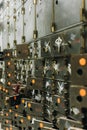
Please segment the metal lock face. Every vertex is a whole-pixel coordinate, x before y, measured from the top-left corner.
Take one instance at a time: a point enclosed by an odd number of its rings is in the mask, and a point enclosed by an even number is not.
[[[41,57],[51,57],[52,56],[52,52],[51,48],[52,50],[51,45],[50,37],[48,38],[41,39]]]
[[[11,79],[7,79],[6,81],[6,85],[7,87],[11,87],[11,86],[14,81]]]
[[[70,101],[72,106],[76,106],[80,109],[83,108],[87,108],[87,104],[85,103],[87,99],[87,88],[85,86],[75,85],[71,85],[70,90]]]
[[[12,83],[15,83],[15,78],[13,73],[12,76],[13,77],[8,77],[8,75],[6,75],[6,83],[7,87],[12,85]]]
[[[11,107],[13,111],[14,111],[21,114],[23,113],[23,109],[20,104],[18,105],[16,105]]]
[[[65,103],[65,98],[62,96],[54,95],[53,98],[53,102],[54,100],[53,105],[54,110],[55,110],[60,113],[64,115],[66,114],[66,110],[69,111],[69,103],[67,99]]]
[[[5,118],[10,119],[12,119],[12,112],[6,111],[4,111],[5,115]]]
[[[23,127],[22,128],[27,126],[27,123],[26,118],[20,115],[19,114],[16,118],[17,124],[19,127]]]
[[[71,60],[71,67],[72,73],[71,77],[72,85],[87,85],[87,77],[86,79],[87,75],[86,71],[87,69],[87,54],[81,54],[77,55],[72,55]]]
[[[3,118],[3,124],[11,125],[12,123],[11,119],[5,118]]]
[[[4,58],[5,60],[9,60],[9,59],[13,58],[13,50],[11,49],[5,49],[4,52]]]
[[[20,59],[27,59],[29,55],[29,51],[28,44],[20,44],[16,46],[17,54],[17,58]]]
[[[42,60],[35,60],[35,76],[38,77],[43,77],[44,69],[44,61]]]
[[[34,89],[39,90],[43,90],[43,79],[41,78],[33,78],[29,77],[27,80],[27,86],[30,87],[28,88],[33,90]]]
[[[10,60],[6,60],[8,61],[5,61],[5,70],[7,71],[14,72],[15,70],[15,68],[14,61]]]
[[[6,80],[10,80],[10,78],[12,82],[13,81],[14,83],[15,79],[14,73],[7,72],[6,75]]]
[[[81,86],[77,85],[79,86],[73,85],[70,87],[70,105],[71,113],[72,117],[76,119],[76,120],[79,119],[77,120],[82,120],[83,117],[84,119],[87,113],[87,103],[86,105],[87,97],[87,88],[85,86]]]
[[[41,117],[43,116],[43,107],[41,103],[29,102],[30,101],[26,102],[27,106],[25,108],[25,112],[26,110],[27,114],[29,114],[36,117],[36,116]]]
[[[19,105],[21,102],[22,95],[13,95],[15,96],[11,96],[9,99],[9,105],[12,106]]]
[[[66,117],[61,117],[59,118],[59,130],[64,130],[65,129],[67,130],[69,129],[69,130],[75,130],[75,129],[71,129],[71,127],[75,127],[76,128],[76,127],[79,127],[79,129],[76,130],[80,130],[80,128],[84,127],[82,125],[81,122],[68,119]],[[82,129],[81,130],[82,130]]]

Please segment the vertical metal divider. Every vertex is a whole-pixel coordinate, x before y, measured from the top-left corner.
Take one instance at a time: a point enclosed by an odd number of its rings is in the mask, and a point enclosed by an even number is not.
[[[34,41],[38,36],[37,25],[37,19],[36,16],[37,18],[36,14],[37,16],[36,11],[37,0],[35,0],[33,1],[34,7],[34,26],[33,37]]]
[[[52,0],[52,21],[51,28],[51,32],[55,32],[56,28],[55,21],[55,7],[54,0]]]
[[[7,6],[8,10],[7,15],[7,49],[10,49],[9,36],[10,27],[10,23],[9,19],[10,19],[9,13],[10,7],[10,3],[11,2],[7,1]]]
[[[22,30],[23,28],[22,37],[22,43],[25,43],[26,39],[25,34],[25,22],[24,18],[25,12],[24,2],[26,1],[22,0],[22,7],[21,11],[23,24]]]
[[[16,22],[17,18],[16,17],[16,0],[14,0],[14,8],[13,12],[14,12],[13,18],[14,22],[14,38],[13,45],[15,48],[17,44],[16,35],[17,28],[16,27]]]

